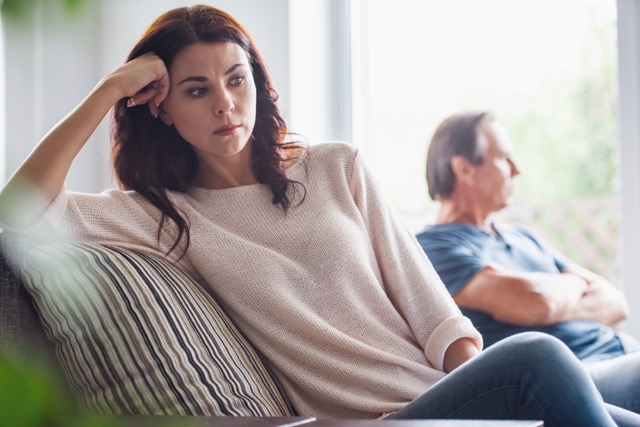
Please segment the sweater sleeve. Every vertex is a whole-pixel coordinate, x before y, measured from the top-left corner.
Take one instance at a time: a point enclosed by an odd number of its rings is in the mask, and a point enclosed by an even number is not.
[[[357,153],[354,162],[350,186],[352,194],[365,222],[375,253],[386,292],[395,306],[410,326],[416,339],[422,347],[428,360],[435,368],[443,370],[444,354],[450,344],[460,338],[467,337],[473,339],[478,349],[482,349],[482,338],[469,319],[463,316],[448,292],[415,238],[404,223],[399,214],[385,197],[381,188],[374,178],[363,158]]]
[[[158,229],[160,217],[160,212],[138,193],[113,189],[97,194],[70,192],[63,188],[49,206],[38,222],[28,229],[16,230],[24,233],[38,241],[45,241],[77,240],[86,242],[120,244],[132,247],[140,247],[166,251],[175,240],[171,227],[164,227],[158,245]]]

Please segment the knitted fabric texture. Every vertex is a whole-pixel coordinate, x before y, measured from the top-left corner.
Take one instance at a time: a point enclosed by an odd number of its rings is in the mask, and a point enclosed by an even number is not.
[[[286,173],[305,186],[292,193],[294,203],[287,213],[273,203],[269,186],[258,184],[218,190],[192,187],[188,193],[172,193],[173,201],[189,219],[192,243],[178,265],[192,276],[202,281],[248,339],[266,359],[298,413],[303,416],[354,418],[376,418],[385,413],[397,411],[446,375],[443,371],[444,352],[454,340],[470,336],[481,349],[482,339],[469,320],[461,314],[414,237],[383,194],[357,149],[348,144],[338,142],[313,145]],[[117,244],[167,251],[176,237],[175,228],[165,227],[158,246],[156,239],[160,213],[138,193],[109,190],[96,196],[62,191],[51,205],[43,221],[60,233],[85,241]],[[180,246],[171,256],[181,254]]]

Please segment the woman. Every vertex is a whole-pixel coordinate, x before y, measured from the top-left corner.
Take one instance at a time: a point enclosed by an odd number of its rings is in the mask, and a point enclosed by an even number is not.
[[[481,338],[468,319],[461,315],[412,235],[386,201],[355,147],[334,142],[310,148],[284,140],[288,132],[276,104],[277,98],[264,63],[247,32],[228,14],[205,5],[171,10],[157,19],[139,40],[125,64],[101,81],[82,103],[46,135],[0,193],[0,217],[9,227],[26,227],[37,221],[83,241],[117,243],[161,251],[208,286],[251,342],[264,355],[300,415],[328,418],[377,418],[388,414],[395,418],[498,418],[543,419],[547,425],[615,425],[589,378],[569,351],[553,339],[540,335],[519,336],[480,355]],[[113,105],[114,171],[122,189],[95,195],[66,193],[63,183],[71,162]]]

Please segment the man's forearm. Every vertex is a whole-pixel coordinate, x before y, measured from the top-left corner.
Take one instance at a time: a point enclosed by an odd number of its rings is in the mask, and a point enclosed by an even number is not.
[[[588,287],[587,282],[576,275],[551,273],[523,273],[510,271],[499,266],[488,266],[473,277],[471,281],[459,292],[454,295],[454,300],[462,307],[486,312],[491,314],[496,320],[524,327],[543,326],[575,318],[576,314],[576,309]]]

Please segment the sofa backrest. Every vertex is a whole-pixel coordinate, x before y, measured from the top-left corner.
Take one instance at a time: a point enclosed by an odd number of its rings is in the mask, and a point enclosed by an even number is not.
[[[66,243],[28,248],[22,260],[21,276],[28,295],[21,289],[12,290],[21,300],[19,317],[23,319],[19,329],[5,332],[15,343],[27,337],[20,333],[32,334],[34,312],[27,301],[32,297],[47,336],[55,344],[55,351],[81,407],[90,412],[112,414],[285,416],[294,415],[281,388],[255,350],[207,291],[162,256],[122,247],[93,244]],[[18,286],[16,261],[9,261],[7,272],[11,274],[12,287]],[[16,346],[14,352],[25,347]]]

